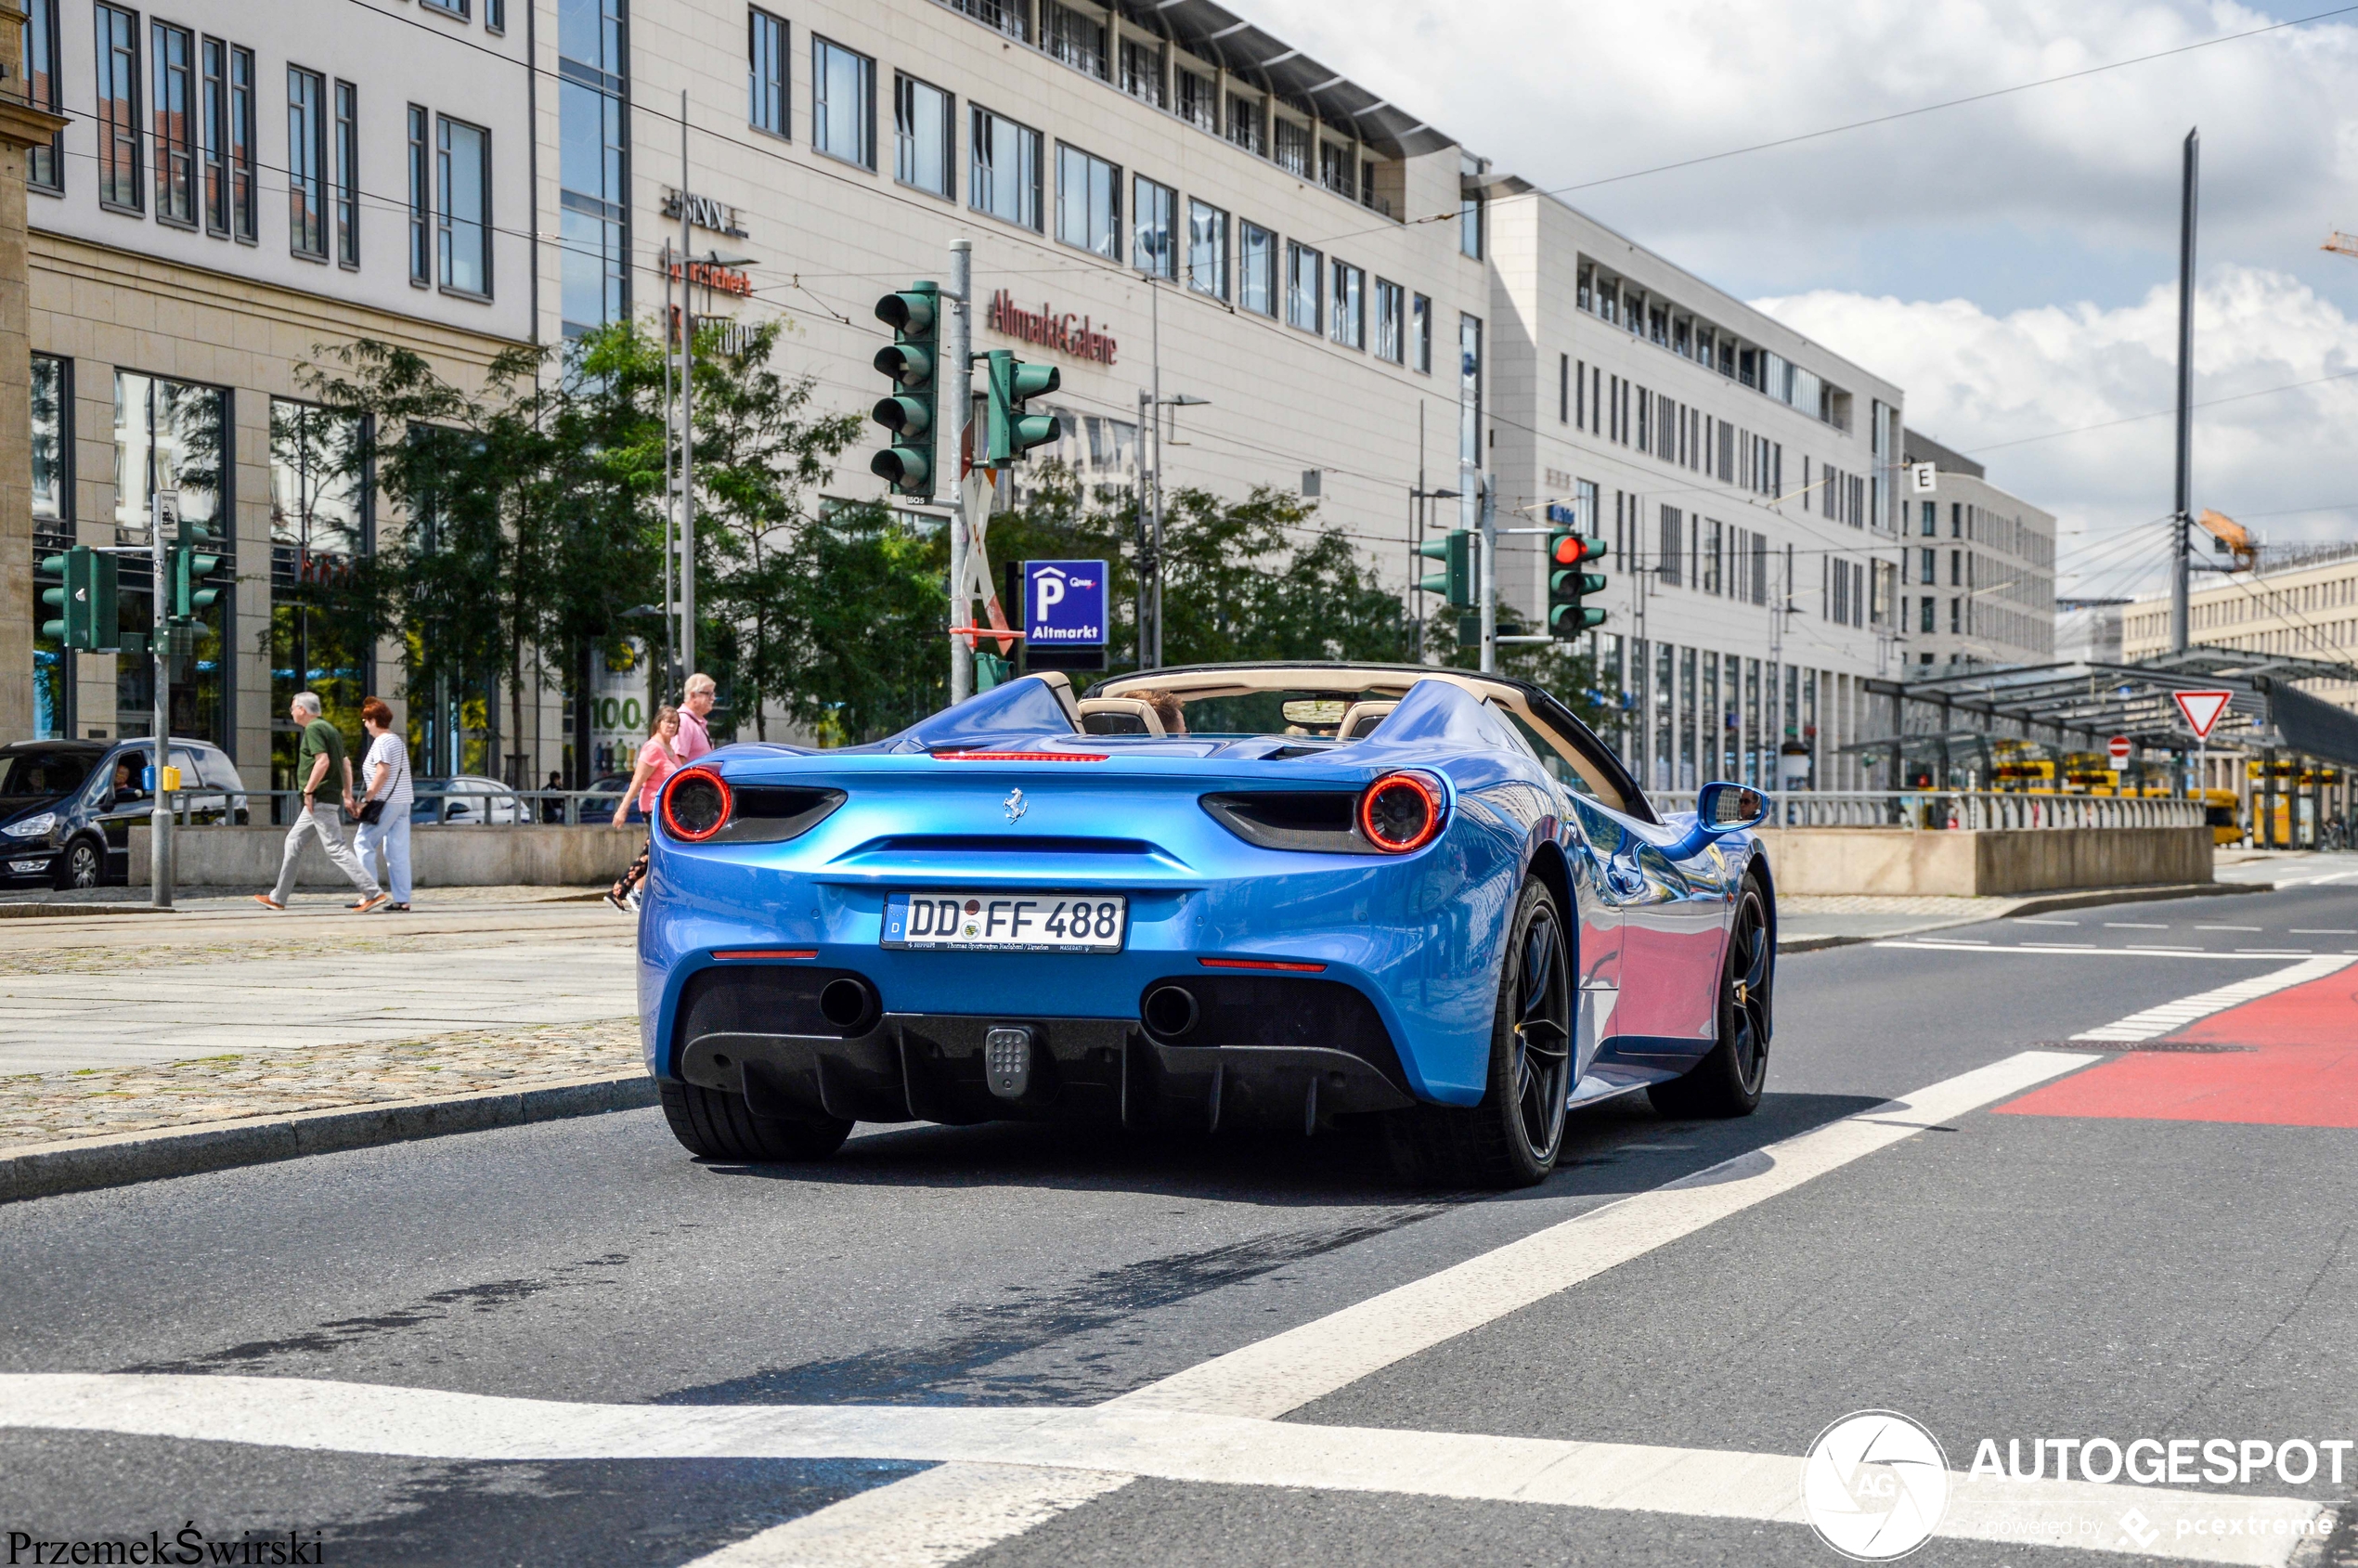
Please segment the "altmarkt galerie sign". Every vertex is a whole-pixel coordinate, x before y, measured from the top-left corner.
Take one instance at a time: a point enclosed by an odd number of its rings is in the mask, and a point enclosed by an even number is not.
[[[1018,307],[1010,292],[1003,290],[992,298],[986,321],[991,330],[1109,366],[1115,362],[1117,343],[1111,335],[1095,328],[1088,316],[1067,313],[1058,315],[1044,302],[1036,313]]]

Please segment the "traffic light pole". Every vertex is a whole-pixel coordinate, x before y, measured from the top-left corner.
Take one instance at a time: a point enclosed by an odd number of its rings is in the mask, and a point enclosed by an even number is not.
[[[151,632],[154,705],[152,725],[154,765],[151,797],[150,836],[151,907],[166,911],[173,907],[172,849],[170,835],[172,820],[165,785],[169,729],[169,691],[171,587],[166,539],[164,495],[158,491],[150,500]]]
[[[1479,569],[1482,590],[1480,605],[1480,670],[1483,673],[1496,672],[1497,632],[1496,628],[1496,538],[1495,480],[1490,474],[1480,475],[1480,538]]]
[[[680,658],[684,672],[691,677],[696,672],[695,530],[693,414],[693,289],[686,267],[693,242],[691,227],[689,128],[688,93],[681,90],[682,173],[680,186]]]
[[[948,456],[936,458],[937,468],[947,468],[953,479],[950,500],[951,588],[950,626],[975,626],[965,588],[970,540],[967,502],[967,471],[978,457],[972,438],[972,240],[961,237],[950,242],[950,288],[940,296],[949,302],[941,367],[936,368],[936,409],[946,404]],[[973,647],[965,638],[952,631],[950,641],[950,700],[952,705],[965,701],[974,691]]]

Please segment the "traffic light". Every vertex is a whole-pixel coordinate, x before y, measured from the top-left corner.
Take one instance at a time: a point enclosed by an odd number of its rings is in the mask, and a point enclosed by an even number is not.
[[[41,573],[59,577],[59,585],[44,589],[43,603],[58,612],[58,618],[45,621],[42,633],[70,651],[111,652],[119,648],[118,564],[114,557],[84,546],[74,546],[63,554],[43,560]]]
[[[988,399],[986,464],[994,467],[1011,462],[1030,448],[1056,439],[1057,421],[1054,415],[1027,413],[1027,399],[1059,390],[1061,374],[1056,367],[1027,364],[1017,359],[1010,350],[991,350],[988,356]]]
[[[201,586],[220,565],[221,556],[204,551],[216,536],[209,523],[184,515],[180,518],[179,534],[168,555],[171,582],[170,621],[180,624],[192,624],[218,599],[218,588]]]
[[[1548,518],[1554,526],[1548,537],[1548,631],[1551,637],[1568,641],[1604,623],[1607,612],[1584,605],[1585,596],[1602,592],[1608,584],[1605,576],[1586,569],[1606,553],[1605,541],[1573,531],[1574,516],[1568,508],[1550,506]]]
[[[875,315],[894,330],[895,343],[876,352],[873,364],[894,382],[896,390],[875,404],[871,416],[891,433],[890,445],[872,459],[871,471],[887,481],[898,495],[930,499],[934,492],[939,359],[939,288],[936,282],[919,279],[905,290],[886,295],[876,303]]]
[[[1466,610],[1475,607],[1473,533],[1466,529],[1454,529],[1438,539],[1419,546],[1416,553],[1427,559],[1443,563],[1443,570],[1421,577],[1419,584],[1420,590],[1443,595],[1450,609]]]

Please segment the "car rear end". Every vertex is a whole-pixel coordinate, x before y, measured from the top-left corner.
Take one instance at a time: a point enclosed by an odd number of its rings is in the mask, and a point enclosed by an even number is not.
[[[648,1065],[657,1076],[743,1096],[757,1116],[962,1122],[1004,1119],[1312,1126],[1334,1115],[1480,1097],[1488,1027],[1466,1028],[1468,989],[1485,986],[1478,924],[1460,917],[1467,886],[1511,873],[1492,836],[1457,823],[1454,787],[1444,771],[1297,759],[1282,771],[1221,744],[1075,737],[1056,746],[806,757],[732,749],[681,772],[662,796],[640,932]]]

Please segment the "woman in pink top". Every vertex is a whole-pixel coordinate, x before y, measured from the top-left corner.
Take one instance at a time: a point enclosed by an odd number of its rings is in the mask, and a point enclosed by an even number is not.
[[[649,738],[639,751],[630,784],[613,816],[613,826],[627,826],[629,810],[635,800],[644,816],[652,820],[662,785],[682,763],[675,749],[680,731],[679,710],[667,705],[657,710]],[[618,909],[628,909],[628,901],[646,874],[650,857],[643,849],[606,896],[609,902]]]

